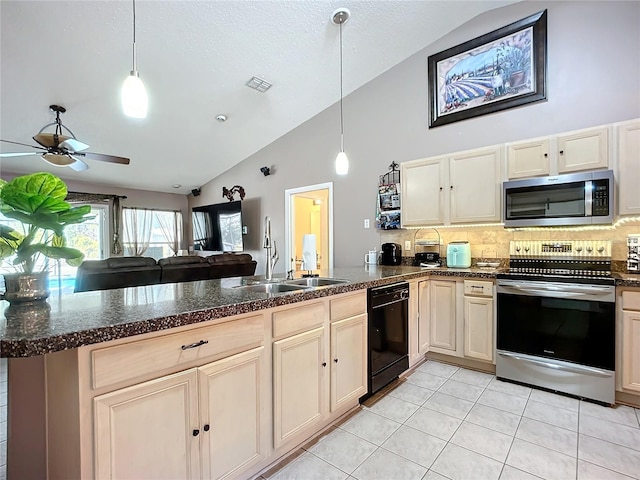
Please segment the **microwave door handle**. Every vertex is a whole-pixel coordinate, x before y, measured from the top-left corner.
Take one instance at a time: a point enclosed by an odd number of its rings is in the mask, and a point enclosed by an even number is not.
[[[593,181],[585,181],[585,216],[589,217],[592,216],[593,198]]]

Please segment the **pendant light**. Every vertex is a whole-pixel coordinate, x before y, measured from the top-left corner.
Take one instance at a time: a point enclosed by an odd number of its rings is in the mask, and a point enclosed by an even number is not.
[[[339,25],[340,39],[340,139],[340,151],[337,155],[335,165],[337,175],[347,175],[349,168],[349,161],[344,149],[344,138],[343,115],[343,78],[342,31],[342,25],[347,22],[350,16],[350,11],[345,8],[339,8],[333,12],[332,17],[333,23]]]
[[[147,114],[148,100],[147,94],[144,85],[139,77],[136,67],[136,25],[135,0],[133,0],[133,68],[129,75],[125,80],[122,86],[121,93],[121,97],[122,107],[125,115],[134,118],[145,118]]]

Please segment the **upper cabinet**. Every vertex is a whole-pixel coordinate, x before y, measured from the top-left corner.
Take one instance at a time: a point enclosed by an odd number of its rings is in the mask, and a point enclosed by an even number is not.
[[[623,215],[629,214],[636,215],[640,215],[640,190],[638,186],[640,182],[640,119],[636,119],[631,121],[617,124],[614,128],[616,134],[617,144],[617,165],[615,176],[618,186],[618,214]]]
[[[559,174],[598,169],[605,169],[609,167],[609,126],[597,127],[507,144],[507,179],[512,179]]]
[[[402,227],[447,224],[499,222],[501,217],[501,184],[502,146],[497,146],[456,153],[442,157],[434,157],[401,163]]]

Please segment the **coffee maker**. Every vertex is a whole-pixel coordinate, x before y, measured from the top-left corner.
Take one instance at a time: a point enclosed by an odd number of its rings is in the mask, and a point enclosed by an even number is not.
[[[380,261],[381,265],[400,265],[402,262],[402,253],[401,246],[396,243],[384,243],[381,247],[381,259]]]

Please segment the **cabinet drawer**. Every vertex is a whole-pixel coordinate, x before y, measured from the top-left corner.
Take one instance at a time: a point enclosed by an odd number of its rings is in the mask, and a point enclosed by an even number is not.
[[[330,315],[331,321],[339,320],[366,313],[367,309],[367,298],[366,291],[362,293],[356,294],[330,300]]]
[[[492,297],[493,295],[493,283],[489,281],[464,280],[464,295],[470,295],[485,296]]]
[[[230,355],[262,345],[264,341],[264,324],[262,315],[256,315],[219,324],[155,338],[128,343],[92,351],[91,356],[93,384],[94,389],[137,378],[151,375],[155,372],[178,366],[196,360],[214,356],[220,357],[226,353]]]
[[[640,291],[622,291],[622,308],[626,310],[633,310],[640,311]]]
[[[289,309],[273,313],[273,339],[308,330],[320,326],[324,323],[325,315],[325,306],[323,302],[319,302],[299,307],[289,308]]]

